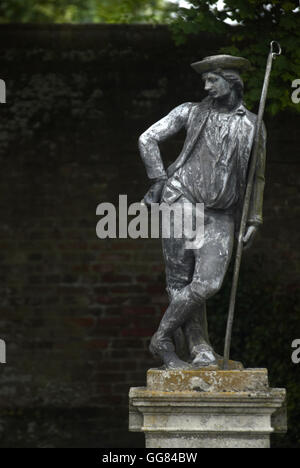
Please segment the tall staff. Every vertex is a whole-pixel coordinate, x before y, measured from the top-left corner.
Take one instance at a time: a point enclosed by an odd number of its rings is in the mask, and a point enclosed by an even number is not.
[[[247,219],[249,208],[253,185],[253,181],[256,168],[263,121],[263,117],[272,67],[273,60],[281,54],[281,48],[279,43],[273,40],[270,45],[270,50],[267,62],[263,87],[260,102],[255,132],[253,148],[251,159],[247,184],[244,201],[238,240],[237,250],[236,254],[230,300],[226,331],[224,353],[223,369],[228,369],[231,339],[237,290],[239,275],[243,246],[243,239],[245,234]],[[274,50],[277,46],[277,51]]]

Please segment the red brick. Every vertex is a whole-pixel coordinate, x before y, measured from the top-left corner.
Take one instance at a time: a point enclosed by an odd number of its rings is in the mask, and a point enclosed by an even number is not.
[[[98,285],[93,288],[94,292],[101,295],[104,294],[108,294],[110,290],[110,286],[102,286],[104,285],[98,286]]]
[[[147,292],[150,294],[161,294],[166,293],[165,285],[163,284],[154,284],[147,287]]]
[[[128,339],[122,338],[124,339],[116,338],[118,339],[113,339],[112,344],[112,348],[115,349],[119,350],[120,349],[124,349],[124,352],[126,352],[126,349],[134,348],[135,350],[136,348],[140,349],[141,345],[139,342],[139,340],[132,339]]]
[[[114,283],[112,282],[119,283],[128,283],[132,282],[132,278],[131,277],[127,275],[123,275],[112,273],[107,273],[103,275],[102,276],[102,280],[103,282]]]
[[[138,384],[140,383],[143,384],[146,382],[146,372],[142,371],[138,371],[134,372],[129,372],[127,375],[127,381],[130,382],[134,382]]]
[[[106,349],[108,346],[108,341],[106,340],[93,339],[85,342],[85,347],[91,349]]]
[[[135,357],[136,351],[134,351],[134,357],[132,354],[132,351],[127,349],[123,349],[119,350],[114,350],[110,352],[110,356],[113,358],[122,360],[124,359],[128,359],[132,356],[132,359],[136,358]]]
[[[146,283],[151,283],[149,282],[153,281],[153,277],[145,275],[140,275],[136,277],[137,281],[137,282]]]
[[[119,307],[114,307],[109,306],[105,307],[106,314],[107,316],[116,315],[120,316],[121,312],[122,309]]]
[[[158,305],[163,305],[163,308],[167,298],[166,296],[168,296],[165,294],[163,295],[154,295],[152,296],[152,300],[153,304]]]
[[[106,251],[108,252],[102,252],[100,256],[100,260],[109,263],[109,262],[114,263],[116,263],[120,261],[121,258],[123,261],[130,260],[132,257],[132,253],[130,252],[123,252],[119,251],[114,253],[110,251]]]
[[[97,368],[101,371],[111,372],[118,371],[122,370],[122,364],[121,360],[115,361],[117,360],[102,360],[100,364],[99,362],[99,367]]]
[[[153,317],[148,317],[150,316],[145,317],[141,316],[134,316],[130,321],[130,325],[134,327],[135,328],[150,328],[152,329],[154,324],[157,324],[157,321],[155,316]]]
[[[75,241],[69,242],[69,241],[65,243],[60,243],[58,244],[58,248],[62,250],[72,250],[76,251],[81,250],[86,250],[87,248],[87,243],[85,242],[73,242]]]
[[[114,294],[127,294],[134,293],[132,294],[142,293],[143,291],[143,289],[141,285],[126,285],[122,286],[121,285],[117,286],[112,286],[109,288],[111,293]]]
[[[121,327],[115,328],[117,327],[105,327],[101,326],[103,327],[96,327],[91,331],[90,332],[90,336],[93,336],[99,338],[104,338],[112,336],[114,337],[119,336],[121,329]]]
[[[58,285],[59,287],[59,294],[63,294],[70,295],[72,296],[77,295],[81,296],[86,295],[87,291],[87,287],[83,286],[63,285]]]
[[[129,384],[113,384],[112,393],[115,394],[128,395],[129,391],[131,385]]]
[[[97,328],[101,327],[119,326],[117,327],[124,325],[126,322],[124,318],[122,317],[111,317],[107,318],[103,318],[99,319],[97,324]]]
[[[110,305],[116,304],[120,304],[125,301],[123,297],[119,297],[115,296],[114,297],[106,296],[100,296],[96,298],[97,303],[98,303]]]
[[[93,317],[80,317],[78,318],[72,318],[66,319],[71,321],[77,325],[83,327],[93,327],[91,326],[95,325],[95,318]]]
[[[88,264],[84,264],[82,265],[74,265],[71,267],[72,271],[79,272],[88,272],[90,270],[90,266]]]
[[[129,250],[140,250],[141,248],[141,244],[135,240],[129,239],[127,240],[114,242],[114,250],[120,250],[124,251]]]
[[[101,385],[97,387],[100,394],[104,395],[109,394],[113,393],[112,392],[112,385],[106,384],[108,385]]]
[[[153,265],[151,269],[153,270],[151,271],[160,272],[164,272],[165,270],[165,268],[163,264],[158,264],[160,265]]]
[[[126,382],[126,374],[124,373],[110,372],[100,372],[96,374],[96,378],[95,380],[101,383],[124,383],[125,380]]]
[[[155,308],[153,307],[133,306],[131,307],[124,307],[121,309],[121,313],[124,315],[154,315],[155,313]]]
[[[107,402],[114,405],[118,405],[124,403],[124,398],[122,396],[112,395],[106,397]]]
[[[129,361],[130,360],[124,360],[124,353],[121,360],[120,359],[121,365],[121,369],[132,370],[136,370],[137,368],[137,361],[136,356]]]
[[[112,272],[113,270],[113,266],[112,268],[111,264],[95,264],[90,267],[94,270],[94,271],[106,273],[107,272]]]
[[[126,329],[121,332],[121,335],[125,337],[135,336],[136,337],[148,337],[152,336],[155,330],[155,328],[128,328],[130,329]]]

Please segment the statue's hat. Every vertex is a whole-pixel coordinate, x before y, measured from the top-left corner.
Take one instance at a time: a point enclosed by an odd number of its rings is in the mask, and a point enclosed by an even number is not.
[[[192,68],[198,73],[204,73],[215,70],[220,68],[223,69],[228,69],[233,70],[242,71],[246,70],[250,68],[250,63],[247,59],[240,57],[228,55],[215,55],[213,56],[206,57],[202,60],[191,64]]]

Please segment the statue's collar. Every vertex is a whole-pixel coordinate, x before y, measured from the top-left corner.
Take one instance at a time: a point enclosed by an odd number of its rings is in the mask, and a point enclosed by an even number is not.
[[[208,108],[214,112],[226,113],[231,114],[236,114],[242,116],[246,114],[246,108],[243,102],[239,102],[237,106],[233,108],[228,108],[227,110],[221,109],[216,105],[216,101],[213,99],[209,97],[206,102]]]

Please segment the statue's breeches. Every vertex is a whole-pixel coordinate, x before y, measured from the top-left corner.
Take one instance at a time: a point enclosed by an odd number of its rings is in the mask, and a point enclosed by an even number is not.
[[[208,210],[204,209],[204,235],[203,242],[200,248],[192,249],[186,247],[189,240],[183,234],[182,238],[176,238],[172,235],[168,238],[163,239],[163,250],[166,268],[166,274],[167,288],[171,297],[176,292],[189,285],[189,294],[193,301],[202,302],[212,296],[220,289],[231,258],[234,238],[234,219],[233,215],[220,210]],[[184,203],[188,202],[183,196],[175,203]],[[171,227],[171,235],[174,233]]]

